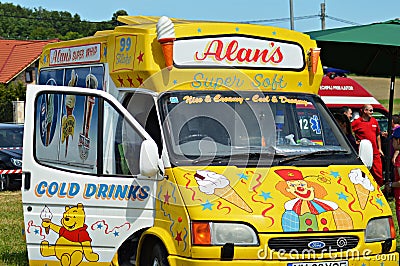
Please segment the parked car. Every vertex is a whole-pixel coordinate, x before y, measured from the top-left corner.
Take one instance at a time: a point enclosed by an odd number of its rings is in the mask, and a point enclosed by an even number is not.
[[[21,172],[22,164],[22,156],[23,136],[24,128],[23,124],[16,124],[0,123],[0,191],[20,188],[22,183],[22,176]]]

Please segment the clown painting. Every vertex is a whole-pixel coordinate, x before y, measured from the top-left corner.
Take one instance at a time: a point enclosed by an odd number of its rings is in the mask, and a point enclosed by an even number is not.
[[[285,210],[282,216],[282,227],[284,232],[313,231],[348,230],[353,228],[353,222],[349,214],[340,209],[337,203],[323,199],[327,194],[324,187],[317,183],[305,180],[299,170],[291,169],[274,170],[283,180],[277,183],[276,189],[291,199],[284,203]]]

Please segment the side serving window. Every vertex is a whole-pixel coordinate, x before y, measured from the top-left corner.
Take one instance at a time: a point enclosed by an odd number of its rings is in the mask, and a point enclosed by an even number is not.
[[[89,173],[96,173],[98,128],[98,99],[94,97],[79,95],[69,95],[58,93],[53,93],[49,94],[42,94],[36,99],[35,118],[35,145],[36,159],[41,163],[46,165]]]
[[[52,167],[77,172],[99,175],[134,175],[139,173],[139,164],[140,148],[143,138],[136,130],[112,105],[100,98],[88,95],[57,93],[40,94],[36,99],[35,116],[35,158],[41,164]]]

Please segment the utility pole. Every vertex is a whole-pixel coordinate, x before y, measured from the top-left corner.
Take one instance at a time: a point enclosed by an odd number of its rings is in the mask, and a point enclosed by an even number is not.
[[[294,21],[293,6],[293,0],[289,0],[290,8],[290,29],[293,30],[294,30]]]
[[[321,28],[323,30],[325,30],[325,16],[326,18],[325,9],[325,2],[323,3],[321,3]]]

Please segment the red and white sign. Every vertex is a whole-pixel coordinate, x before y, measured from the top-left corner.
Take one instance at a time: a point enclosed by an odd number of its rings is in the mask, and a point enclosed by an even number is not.
[[[0,170],[0,174],[18,174],[22,173],[22,169],[17,169],[13,170]]]
[[[174,43],[174,65],[178,67],[225,67],[248,68],[258,68],[281,69],[302,70],[305,66],[305,60],[303,51],[300,45],[293,43],[285,42],[269,39],[260,39],[242,36],[215,36],[217,37],[189,39],[177,39]]]
[[[87,63],[100,62],[100,44],[91,44],[89,45],[75,46],[69,47],[50,49],[50,60],[49,64],[52,66],[70,64]]]
[[[0,150],[21,150],[24,148],[22,147],[4,147],[0,148]]]

